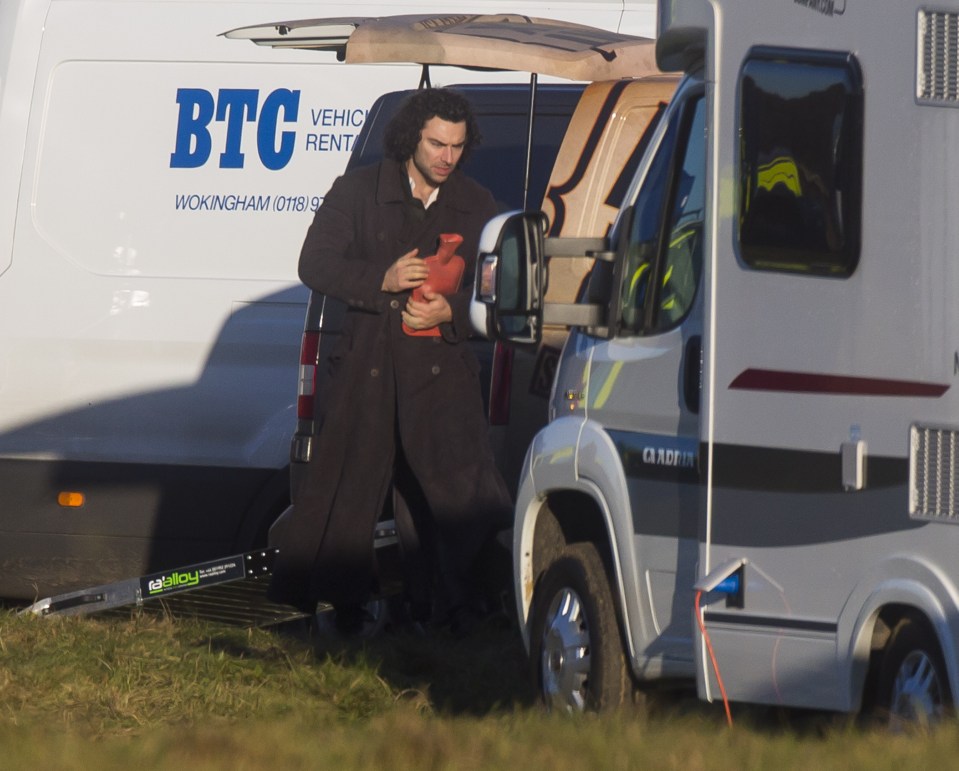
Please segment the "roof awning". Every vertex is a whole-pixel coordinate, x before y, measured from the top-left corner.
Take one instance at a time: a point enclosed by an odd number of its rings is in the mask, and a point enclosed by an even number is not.
[[[384,17],[347,17],[279,22],[234,29],[223,34],[229,39],[249,39],[259,45],[335,52],[346,63],[411,63],[526,72],[582,81],[612,80],[657,75],[654,40],[572,23],[513,14],[491,15],[463,15],[404,15]]]

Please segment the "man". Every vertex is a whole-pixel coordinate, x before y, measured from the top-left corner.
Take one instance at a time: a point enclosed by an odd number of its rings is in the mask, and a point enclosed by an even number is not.
[[[495,530],[506,526],[511,516],[511,501],[490,449],[478,377],[479,365],[466,341],[469,333],[469,301],[480,231],[496,211],[491,194],[457,169],[479,139],[476,122],[464,97],[443,89],[425,89],[410,96],[388,126],[385,138],[386,159],[378,164],[356,169],[336,180],[314,218],[301,252],[299,274],[305,285],[348,304],[343,334],[334,349],[318,395],[321,424],[312,462],[297,496],[293,517],[281,538],[279,556],[270,589],[271,597],[311,611],[319,600],[332,602],[340,619],[353,619],[373,587],[373,527],[394,484],[409,505],[416,525],[406,531],[425,543],[423,554],[437,556],[444,601],[454,619],[468,605],[470,576],[480,549]],[[462,289],[446,298],[424,286],[422,302],[414,301],[410,292],[424,284],[428,271],[423,259],[435,252],[440,233],[455,233],[464,237],[458,253],[466,262]],[[414,336],[403,332],[402,323],[415,330],[439,329],[439,336]]]

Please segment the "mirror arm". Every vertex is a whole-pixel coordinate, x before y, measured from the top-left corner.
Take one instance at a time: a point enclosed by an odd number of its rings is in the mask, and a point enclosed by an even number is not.
[[[546,237],[544,241],[544,254],[551,258],[560,257],[587,257],[607,261],[613,261],[615,254],[609,250],[609,239],[603,238],[551,237]]]
[[[544,325],[590,327],[603,326],[606,322],[606,306],[597,304],[561,303],[546,303],[543,307],[543,314],[542,321]]]

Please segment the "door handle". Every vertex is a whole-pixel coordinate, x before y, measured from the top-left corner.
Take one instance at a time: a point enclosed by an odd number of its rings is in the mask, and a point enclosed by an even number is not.
[[[688,410],[694,414],[699,414],[702,378],[702,344],[700,335],[694,335],[688,339],[685,345],[684,358],[683,385],[684,399]]]

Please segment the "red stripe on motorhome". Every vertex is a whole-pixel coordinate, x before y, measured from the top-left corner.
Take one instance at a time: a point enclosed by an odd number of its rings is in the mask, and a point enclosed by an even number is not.
[[[740,373],[730,384],[729,389],[780,392],[814,393],[834,395],[940,397],[951,387],[946,384],[841,375],[836,375],[749,368]]]

